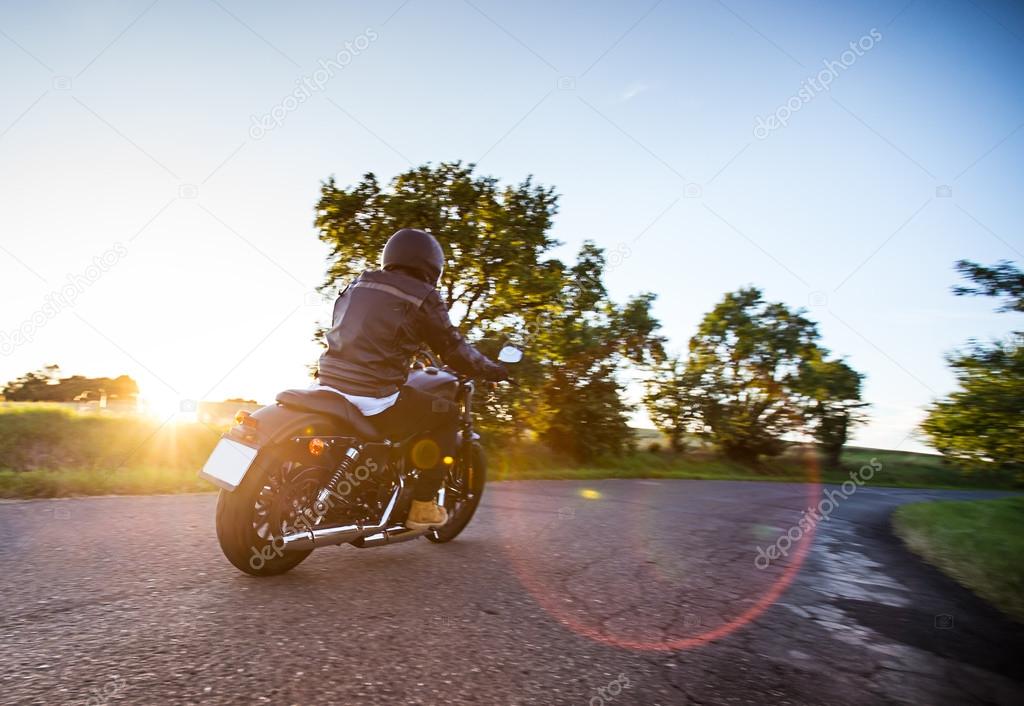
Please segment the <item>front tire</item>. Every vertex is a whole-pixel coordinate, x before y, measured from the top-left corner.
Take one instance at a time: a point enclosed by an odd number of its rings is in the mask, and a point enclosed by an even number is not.
[[[279,540],[286,528],[294,528],[296,515],[311,504],[311,499],[321,485],[326,468],[302,467],[298,463],[284,461],[269,450],[259,452],[254,466],[235,490],[230,492],[222,490],[219,495],[216,514],[216,532],[222,551],[231,564],[247,574],[261,577],[283,574],[301,563],[312,551],[284,551]]]
[[[460,456],[459,462],[452,468],[445,480],[445,492],[444,505],[450,515],[447,524],[426,533],[426,538],[435,543],[446,543],[458,536],[470,522],[479,504],[485,486],[487,465],[485,452],[479,442],[474,442]]]

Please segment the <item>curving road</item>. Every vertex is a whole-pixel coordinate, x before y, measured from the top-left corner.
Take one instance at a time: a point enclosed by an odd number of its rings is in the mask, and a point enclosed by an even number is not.
[[[366,551],[350,547],[321,549],[291,574],[269,580],[244,577],[222,558],[213,533],[213,495],[73,499],[0,503],[0,703],[545,704],[1024,704],[1024,629],[908,553],[888,531],[888,515],[897,504],[924,499],[986,497],[997,493],[859,489],[818,526],[812,541],[799,540],[785,558],[754,560],[798,522],[802,510],[818,499],[811,485],[736,482],[633,481],[493,483],[474,523],[456,542],[439,547],[422,540]]]

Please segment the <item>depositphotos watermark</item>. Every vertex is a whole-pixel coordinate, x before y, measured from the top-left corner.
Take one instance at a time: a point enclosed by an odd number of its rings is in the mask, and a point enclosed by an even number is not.
[[[351,492],[378,470],[378,466],[371,456],[354,471],[347,471],[334,487],[328,488],[328,495],[325,501],[316,500],[311,508],[305,508],[296,516],[291,524],[285,523],[281,535],[274,535],[269,542],[258,549],[254,546],[250,547],[251,554],[248,565],[256,571],[261,570],[268,560],[283,556],[285,551],[283,536],[299,531],[308,532],[316,528],[320,522],[334,506],[335,499],[344,502]]]
[[[830,90],[831,83],[844,71],[854,64],[857,60],[882,40],[882,33],[873,27],[869,32],[858,40],[849,42],[849,50],[843,51],[838,60],[823,60],[824,68],[815,75],[804,79],[799,90],[773,112],[764,117],[757,116],[753,132],[756,139],[764,140],[775,130],[787,126],[791,116],[822,92]]]
[[[120,694],[127,686],[127,681],[122,678],[114,677],[100,687],[92,689],[89,696],[85,701],[85,706],[105,706],[109,703],[111,699]]]
[[[128,247],[117,241],[111,248],[93,258],[93,263],[89,265],[80,273],[67,275],[67,282],[58,289],[51,291],[44,299],[43,304],[16,328],[9,331],[0,331],[0,355],[7,357],[19,347],[33,341],[38,331],[63,311],[74,306],[78,298],[82,294],[120,261],[128,252]]]
[[[603,687],[597,688],[596,693],[588,702],[589,706],[604,706],[613,702],[625,689],[629,689],[632,685],[630,679],[624,673],[620,673],[617,678],[613,680]]]
[[[819,522],[828,519],[842,501],[852,496],[857,489],[872,479],[876,472],[880,471],[884,465],[873,457],[869,463],[850,473],[850,479],[843,482],[838,489],[827,489],[815,507],[810,507],[804,510],[799,521],[767,548],[757,547],[757,554],[754,560],[755,567],[761,570],[767,569],[773,561],[781,557],[787,557],[792,546],[813,530]]]
[[[255,140],[260,140],[270,131],[282,125],[287,116],[308,100],[316,93],[323,91],[327,83],[339,72],[345,68],[380,36],[372,27],[368,27],[353,40],[346,41],[343,48],[334,57],[318,59],[319,68],[296,81],[297,87],[280,102],[261,116],[252,115],[249,136]]]

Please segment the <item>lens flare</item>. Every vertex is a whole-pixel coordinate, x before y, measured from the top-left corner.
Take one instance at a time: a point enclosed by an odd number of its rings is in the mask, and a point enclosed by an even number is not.
[[[779,567],[781,571],[759,595],[736,603],[736,612],[730,616],[723,616],[724,622],[695,632],[702,624],[699,618],[683,621],[688,634],[653,636],[623,634],[612,631],[599,619],[592,619],[588,614],[582,617],[573,610],[575,602],[555,580],[541,575],[545,572],[533,566],[535,557],[515,543],[506,544],[504,548],[512,569],[519,581],[552,618],[574,632],[598,643],[639,651],[678,651],[696,648],[725,637],[756,620],[775,603],[796,578],[810,549],[815,533],[813,526],[794,546],[787,564]],[[805,458],[807,477],[805,502],[812,506],[816,505],[822,494],[820,470],[815,456],[809,452]],[[652,547],[642,541],[635,549],[637,557],[660,574],[656,581],[670,585],[681,578],[659,569],[658,557],[651,555]],[[520,529],[516,527],[517,515],[498,513],[499,531],[516,534]],[[603,495],[594,489],[581,489],[577,494],[584,499],[598,499]],[[715,584],[711,591],[733,590],[748,591],[750,586],[723,586]],[[594,596],[595,603],[607,603],[603,596]],[[642,532],[643,524],[631,529]]]
[[[435,467],[441,459],[441,452],[437,443],[430,439],[423,439],[416,442],[411,451],[411,457],[414,467],[422,469],[430,469]]]

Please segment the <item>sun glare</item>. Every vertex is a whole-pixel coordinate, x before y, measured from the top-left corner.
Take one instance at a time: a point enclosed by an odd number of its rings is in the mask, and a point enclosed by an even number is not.
[[[167,390],[167,394],[155,393],[148,393],[140,396],[140,412],[164,420],[170,419],[176,423],[196,421],[196,414],[197,402],[192,400],[184,400]]]

